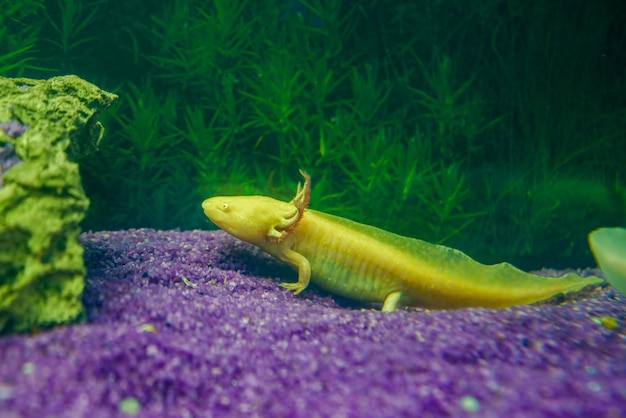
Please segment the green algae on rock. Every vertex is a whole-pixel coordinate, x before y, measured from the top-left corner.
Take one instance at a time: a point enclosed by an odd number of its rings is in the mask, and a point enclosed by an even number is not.
[[[81,300],[85,270],[82,257],[82,248],[77,240],[79,225],[88,207],[89,202],[83,191],[76,159],[96,150],[104,129],[97,119],[100,112],[118,98],[75,76],[65,76],[42,80],[0,78],[0,147],[14,148],[11,165],[0,169],[1,182],[0,191],[0,334],[75,320],[81,316],[83,309]]]

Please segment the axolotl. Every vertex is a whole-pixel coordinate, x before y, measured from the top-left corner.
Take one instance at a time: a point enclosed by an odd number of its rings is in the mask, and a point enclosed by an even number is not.
[[[204,213],[216,225],[235,237],[259,247],[266,252],[297,270],[298,276],[297,282],[280,284],[299,295],[311,282],[332,293],[363,302],[382,303],[382,311],[390,312],[401,306],[411,306],[435,309],[453,309],[469,307],[501,308],[540,301],[562,293],[578,291],[587,286],[604,282],[599,277],[582,277],[571,272],[559,278],[548,278],[524,272],[507,263],[485,266],[456,249],[402,236],[368,225],[309,209],[311,183],[310,176],[300,170],[305,180],[303,187],[299,184],[294,198],[287,202],[264,196],[222,196],[208,198],[201,203]]]

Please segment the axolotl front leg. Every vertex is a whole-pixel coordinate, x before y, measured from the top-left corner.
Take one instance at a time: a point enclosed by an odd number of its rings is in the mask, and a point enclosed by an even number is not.
[[[297,295],[307,288],[311,279],[311,266],[309,260],[302,254],[292,249],[298,237],[294,232],[295,227],[302,219],[305,215],[305,211],[310,200],[310,177],[305,173],[300,171],[306,180],[301,188],[299,183],[295,197],[289,203],[293,208],[295,213],[291,212],[278,219],[267,235],[267,239],[264,248],[267,252],[296,269],[298,273],[298,278],[297,282],[291,283],[281,283],[280,286],[292,291]],[[384,312],[390,312],[395,310],[398,306],[402,297],[402,292],[398,291],[391,291],[384,299],[382,310]]]
[[[295,295],[300,293],[307,288],[310,282],[311,274],[311,269],[309,261],[305,256],[291,249],[286,245],[275,248],[267,251],[272,255],[296,269],[298,273],[298,278],[297,282],[289,283],[280,283],[280,286],[289,290],[293,291]],[[392,291],[384,298],[382,312],[392,312],[399,306],[402,296],[402,291]],[[287,245],[288,241],[283,243]]]
[[[297,270],[298,274],[298,280],[294,283],[281,283],[280,286],[292,291],[297,295],[307,288],[310,282],[311,274],[311,269],[310,264],[307,258],[301,254],[291,249],[293,243],[294,237],[292,233],[294,229],[303,216],[310,200],[310,192],[311,188],[310,176],[301,170],[299,171],[305,179],[304,185],[301,187],[299,183],[296,194],[289,204],[293,206],[293,212],[279,220],[278,224],[273,227],[267,235],[267,245],[264,249],[282,261],[288,264]]]
[[[285,262],[295,268],[298,273],[298,278],[297,282],[291,283],[280,283],[280,286],[289,290],[293,291],[295,295],[300,293],[307,288],[310,282],[311,274],[311,269],[309,261],[301,254],[291,249],[287,249],[276,255],[281,261]]]

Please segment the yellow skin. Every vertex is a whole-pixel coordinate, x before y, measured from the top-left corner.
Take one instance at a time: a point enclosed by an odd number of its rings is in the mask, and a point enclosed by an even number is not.
[[[233,236],[256,246],[298,270],[298,281],[280,285],[298,294],[305,290],[311,281],[330,292],[361,301],[383,303],[382,311],[392,311],[401,305],[443,309],[473,307],[499,308],[536,302],[558,294],[579,290],[586,286],[601,283],[602,279],[595,277],[584,278],[573,273],[554,279],[526,273],[506,263],[488,266],[478,263],[460,251],[451,248],[397,235],[380,229],[331,215],[307,209],[310,193],[310,177],[301,171],[305,179],[304,187],[299,186],[296,195],[289,203],[263,196],[237,196],[208,198],[202,204],[204,212],[211,221]]]

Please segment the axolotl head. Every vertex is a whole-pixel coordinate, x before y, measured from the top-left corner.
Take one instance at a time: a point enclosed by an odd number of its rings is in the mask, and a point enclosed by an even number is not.
[[[278,200],[263,196],[220,196],[206,199],[202,203],[202,207],[205,214],[213,223],[228,233],[242,240],[264,248],[268,242],[274,242],[282,240],[286,230],[298,220],[298,209],[291,203]]]

